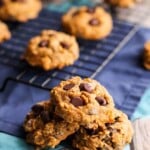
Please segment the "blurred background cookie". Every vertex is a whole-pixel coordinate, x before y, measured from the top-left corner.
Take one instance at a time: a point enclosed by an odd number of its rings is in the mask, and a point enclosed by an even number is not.
[[[140,2],[142,0],[104,0],[105,2],[111,5],[121,7],[133,7],[134,6],[136,2]]]
[[[7,40],[11,38],[11,34],[6,24],[0,21],[0,43],[5,41],[6,40]]]
[[[39,13],[39,12],[42,8],[42,4],[40,0],[1,0],[0,3],[0,19],[8,21],[14,21],[25,22],[29,20],[29,19],[33,19],[37,17]]]
[[[29,43],[26,51],[24,55],[25,60],[32,66],[35,66],[43,68],[45,70],[49,70],[57,68],[60,69],[66,66],[71,65],[75,62],[74,61],[78,59],[79,55],[79,48],[76,40],[74,36],[71,36],[66,34],[62,32],[58,32],[53,30],[43,30],[40,35],[37,36],[32,38]]]
[[[145,43],[144,48],[143,60],[143,64],[146,69],[149,70],[150,70],[150,41],[149,41]]]
[[[112,19],[110,14],[105,11],[102,7],[96,6],[98,7],[89,8],[85,6],[83,6],[79,8],[71,8],[62,18],[62,24],[64,28],[65,31],[71,34],[81,38],[93,40],[103,39],[109,35],[113,27]]]

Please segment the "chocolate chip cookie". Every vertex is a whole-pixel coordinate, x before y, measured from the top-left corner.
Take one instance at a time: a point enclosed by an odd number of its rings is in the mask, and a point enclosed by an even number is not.
[[[100,111],[102,114],[105,108],[110,108],[114,106],[113,99],[104,87],[96,81],[92,79],[88,78],[82,79],[79,77],[74,77],[66,81],[62,81],[59,85],[53,88],[51,92],[52,101],[55,106],[55,113],[59,116],[63,118],[68,122],[73,123],[73,122],[77,122],[81,125],[91,126],[90,125],[90,123],[94,121],[99,115]]]
[[[138,0],[105,0],[105,2],[111,5],[121,7],[133,7],[137,1],[140,1]]]
[[[85,6],[83,6],[79,8],[71,8],[67,13],[63,15],[62,20],[62,24],[64,28],[64,30],[71,34],[81,38],[93,40],[96,40],[104,38],[109,35],[112,29],[113,25],[111,15],[107,13],[104,9],[98,6],[93,8],[89,8]]]
[[[144,50],[143,59],[143,63],[144,67],[148,70],[150,70],[150,41],[148,42],[146,42],[144,46]]]
[[[40,0],[0,0],[0,19],[4,20],[13,21],[25,22],[29,20],[29,19],[33,19],[37,17],[39,12],[42,8],[42,4]]]
[[[52,112],[54,112],[53,103],[52,105],[51,101],[43,101],[40,103],[38,103],[33,106],[31,111],[30,112],[26,117],[24,124],[24,128],[27,134],[26,138],[28,143],[35,145],[40,149],[41,148],[51,147],[53,148],[57,145],[63,140],[65,140],[68,136],[72,134],[76,131],[78,130],[79,126],[77,123],[73,123],[73,124],[68,123],[61,118],[57,116]]]
[[[0,43],[5,41],[6,40],[7,40],[11,38],[11,34],[7,26],[7,25],[0,21]]]
[[[126,144],[130,143],[133,135],[133,130],[130,122],[125,114],[124,115],[121,111],[114,109],[110,109],[112,110],[106,110],[110,113],[105,116],[107,121],[105,122],[101,121],[101,116],[99,116],[100,120],[97,120],[97,126],[94,127],[96,128],[87,128],[83,126],[78,130],[73,139],[73,147],[80,150],[122,150]],[[109,115],[111,115],[110,119],[109,121]]]
[[[52,30],[43,30],[40,35],[37,36],[32,38],[29,43],[26,51],[24,57],[27,62],[32,66],[37,66],[42,68],[45,70],[49,70],[57,68],[60,69],[66,66],[71,65],[75,62],[74,61],[78,59],[79,55],[79,47],[76,40],[74,36],[72,36],[65,34],[65,33]]]

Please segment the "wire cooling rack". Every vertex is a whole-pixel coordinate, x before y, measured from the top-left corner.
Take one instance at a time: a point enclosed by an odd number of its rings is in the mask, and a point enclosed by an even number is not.
[[[114,19],[114,27],[112,32],[109,37],[105,39],[96,41],[78,40],[80,47],[80,57],[73,65],[60,70],[54,70],[46,72],[37,68],[33,68],[28,66],[21,58],[21,57],[25,50],[28,42],[30,38],[40,33],[41,29],[49,29],[62,30],[60,21],[61,15],[60,13],[52,12],[44,9],[40,14],[38,18],[34,20],[28,22],[24,24],[10,24],[12,31],[12,38],[8,41],[0,45],[0,63],[14,68],[15,74],[9,75],[0,90],[4,89],[8,81],[12,80],[15,81],[31,85],[45,89],[49,90],[61,81],[70,78],[71,76],[75,76],[88,77],[95,78],[96,76],[110,61],[132,37],[138,29],[138,25],[134,25],[117,20]]]

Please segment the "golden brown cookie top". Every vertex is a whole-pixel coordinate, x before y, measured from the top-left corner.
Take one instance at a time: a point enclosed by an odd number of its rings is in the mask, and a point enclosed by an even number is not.
[[[50,70],[56,68],[61,68],[68,65],[73,64],[73,63],[79,56],[79,48],[76,40],[74,36],[71,36],[64,33],[53,30],[43,30],[40,35],[37,36],[32,38],[29,42],[25,55],[25,59],[33,66],[40,66],[45,70]]]
[[[62,23],[65,30],[71,34],[75,35],[75,36],[87,39],[100,39],[106,37],[111,32],[112,28],[112,19],[110,15],[101,7],[97,6],[97,7],[90,8],[85,6],[81,6],[83,7],[77,8],[75,7],[70,9],[62,18]]]
[[[56,106],[56,110],[55,108],[56,113],[69,122],[73,122],[75,121],[80,123],[78,124],[84,124],[89,125],[94,120],[98,117],[100,112],[103,112],[103,109],[107,108],[111,107],[110,108],[114,106],[114,103],[112,98],[105,88],[101,85],[95,80],[88,78],[82,79],[79,77],[74,77],[66,81],[62,81],[59,85],[53,88],[51,92],[52,101]]]

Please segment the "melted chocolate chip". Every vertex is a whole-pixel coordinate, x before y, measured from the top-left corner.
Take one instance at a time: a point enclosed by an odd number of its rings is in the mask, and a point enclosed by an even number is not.
[[[75,84],[73,83],[71,83],[66,85],[62,88],[65,90],[69,90],[75,86]]]
[[[48,47],[49,43],[48,40],[44,40],[39,43],[39,47]]]
[[[70,46],[66,43],[64,42],[60,42],[60,44],[63,48],[68,49],[69,49]]]
[[[99,133],[101,131],[102,131],[104,130],[100,127],[96,128],[98,129],[86,129],[87,134],[90,135],[95,135]]]
[[[91,93],[93,90],[93,88],[90,84],[86,83],[81,83],[79,87],[81,91],[85,91]]]
[[[46,123],[50,121],[50,116],[48,111],[43,111],[40,116],[41,116],[42,119],[44,123]]]
[[[82,98],[78,97],[74,97],[70,99],[72,100],[70,102],[76,107],[80,106],[84,106],[85,104],[85,102]]]
[[[107,128],[111,128],[112,123],[105,123],[105,125]]]
[[[2,0],[0,0],[0,6],[3,6],[4,5],[4,1]]]
[[[95,26],[99,25],[100,23],[98,19],[94,18],[90,20],[89,23],[90,25]]]
[[[35,105],[31,108],[32,110],[35,114],[35,115],[39,115],[44,109],[44,107],[40,105],[36,104],[38,105]]]
[[[94,13],[95,12],[95,8],[87,8],[86,12],[90,13]]]
[[[98,96],[95,98],[99,104],[103,106],[107,105],[107,103],[105,99],[99,96]]]
[[[115,116],[115,121],[118,122],[120,121],[120,117],[118,115],[116,118]]]
[[[77,10],[78,11],[76,11],[71,15],[74,16],[75,16],[79,14],[81,12]]]

